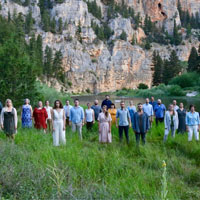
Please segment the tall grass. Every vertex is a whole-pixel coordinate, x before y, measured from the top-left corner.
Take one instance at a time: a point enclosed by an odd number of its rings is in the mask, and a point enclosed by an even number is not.
[[[78,134],[72,134],[70,127],[66,131],[67,142],[65,146],[55,147],[52,144],[52,134],[44,134],[33,129],[19,129],[14,143],[7,140],[4,134],[0,134],[0,198],[5,199],[161,199],[161,195],[163,188],[163,172],[162,161],[165,160],[167,164],[167,172],[166,177],[168,194],[167,192],[166,198],[171,199],[200,199],[200,150],[199,143],[194,142],[188,143],[186,135],[176,135],[175,139],[169,138],[167,142],[163,144],[163,138],[164,128],[162,124],[158,127],[153,126],[152,130],[147,135],[147,145],[136,148],[134,133],[130,129],[130,146],[126,145],[125,138],[123,143],[119,145],[118,136],[118,132],[116,128],[112,126],[113,144],[99,144],[98,139],[97,124],[95,124],[93,131],[88,132],[84,126],[83,131],[83,142],[79,140]]]

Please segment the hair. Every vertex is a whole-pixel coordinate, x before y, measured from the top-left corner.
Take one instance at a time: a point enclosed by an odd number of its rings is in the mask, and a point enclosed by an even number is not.
[[[106,108],[105,115],[107,119],[109,112],[108,114],[107,107],[108,106],[104,105],[103,108],[105,107]]]
[[[113,108],[116,108],[114,103],[113,103],[110,105],[115,107]]]
[[[68,99],[67,98],[65,102],[70,100]]]
[[[173,115],[175,115],[175,110],[173,108]],[[169,108],[171,106],[173,106],[173,104],[169,104]]]
[[[12,107],[13,105],[12,100],[10,99],[6,99],[5,103],[5,107],[7,107],[7,102],[10,101],[11,101]]]
[[[120,103],[120,104],[123,103],[125,103],[122,99]]]
[[[59,108],[63,108],[62,102],[60,100],[56,100],[54,103],[54,105],[53,109],[54,109],[58,108],[56,107],[56,103],[59,102],[60,105]]]
[[[88,101],[87,106],[90,104]]]
[[[49,100],[45,100],[45,105],[48,101],[49,103]]]
[[[140,106],[138,105],[142,105],[142,103],[138,103],[137,105]]]
[[[28,100],[28,104],[30,104],[30,100],[27,98],[25,99],[24,100],[24,105],[26,102],[26,100]]]
[[[193,105],[192,103],[189,107],[189,109],[190,111],[192,107],[196,108],[195,107],[194,103]]]
[[[105,95],[105,97],[111,97],[109,95]]]
[[[79,101],[79,99],[75,99],[74,102],[77,101]]]

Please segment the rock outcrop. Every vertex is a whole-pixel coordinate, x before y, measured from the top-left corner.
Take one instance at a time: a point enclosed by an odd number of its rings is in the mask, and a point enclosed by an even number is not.
[[[154,50],[157,50],[163,58],[168,58],[171,50],[175,49],[179,58],[183,61],[187,60],[192,46],[198,47],[198,40],[193,38],[191,41],[184,41],[185,45],[176,46],[176,47],[170,45],[166,46],[153,43],[152,48],[148,51],[139,46],[146,36],[142,28],[134,29],[132,20],[128,18],[124,18],[120,15],[113,19],[107,21],[108,25],[114,34],[106,41],[99,41],[92,27],[92,22],[95,22],[100,27],[104,25],[88,11],[88,7],[86,2],[82,0],[66,0],[60,4],[53,4],[53,8],[50,11],[51,18],[55,17],[57,23],[60,17],[67,25],[67,27],[62,34],[55,34],[48,32],[44,32],[41,28],[41,15],[38,0],[32,0],[30,5],[26,7],[17,4],[10,0],[1,0],[1,7],[0,14],[8,18],[8,12],[12,13],[22,13],[25,17],[31,9],[35,22],[34,29],[36,33],[41,35],[43,40],[43,48],[45,49],[46,45],[50,46],[54,51],[61,50],[63,57],[63,66],[68,82],[63,86],[57,82],[54,86],[58,89],[64,88],[68,91],[78,93],[86,91],[90,91],[95,93],[109,91],[113,91],[124,88],[136,88],[139,83],[144,83],[151,87],[152,81],[152,55]],[[146,15],[150,16],[152,21],[157,23],[158,26],[163,27],[170,34],[172,33],[175,19],[177,25],[181,25],[180,17],[177,8],[177,0],[124,0],[126,5],[134,9],[137,14],[139,12],[143,21]],[[199,0],[190,0],[192,1],[181,0],[184,9],[189,8],[190,14],[200,12],[200,5]],[[101,7],[102,13],[102,21],[106,20],[107,5],[102,3],[103,1],[97,0],[97,4]],[[76,36],[78,26],[81,26],[81,33],[82,42],[79,42]],[[120,40],[120,36],[123,31],[127,34],[127,41]],[[133,36],[138,44],[131,44]],[[119,5],[123,0],[115,0]]]

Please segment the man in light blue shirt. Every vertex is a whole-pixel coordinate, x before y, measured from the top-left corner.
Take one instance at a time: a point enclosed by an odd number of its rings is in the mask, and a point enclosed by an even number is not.
[[[117,110],[116,117],[118,119],[119,117],[119,124],[118,126],[118,121],[117,119],[116,122],[116,127],[119,128],[119,136],[120,142],[122,141],[123,137],[123,130],[125,133],[127,144],[129,143],[129,136],[128,131],[129,133],[129,127],[131,127],[131,120],[130,115],[128,109],[125,108],[125,102],[123,101],[122,100],[120,104],[121,108]]]
[[[69,100],[66,100],[66,105],[64,107],[65,114],[66,120],[66,126],[69,126],[69,119],[70,111],[73,106],[71,106]]]
[[[197,112],[195,112],[195,107],[194,105],[190,105],[190,113],[189,111],[186,115],[186,125],[188,133],[188,141],[192,141],[193,133],[194,131],[195,138],[198,142],[199,138],[199,134],[200,124],[199,113]]]
[[[146,102],[147,103],[143,104],[142,108],[143,106],[143,111],[147,114],[149,119],[150,125],[151,127],[153,120],[153,116],[154,114],[153,107],[149,102],[149,98],[146,98]]]
[[[83,108],[79,106],[79,101],[80,100],[76,99],[74,101],[75,106],[70,109],[69,121],[72,123],[72,132],[76,132],[77,131],[79,132],[79,136],[82,141],[82,127],[84,124],[84,112]]]

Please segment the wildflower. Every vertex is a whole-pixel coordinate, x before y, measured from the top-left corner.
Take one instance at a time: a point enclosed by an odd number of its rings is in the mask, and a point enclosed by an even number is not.
[[[167,162],[163,161],[162,167],[166,167],[166,163]]]

